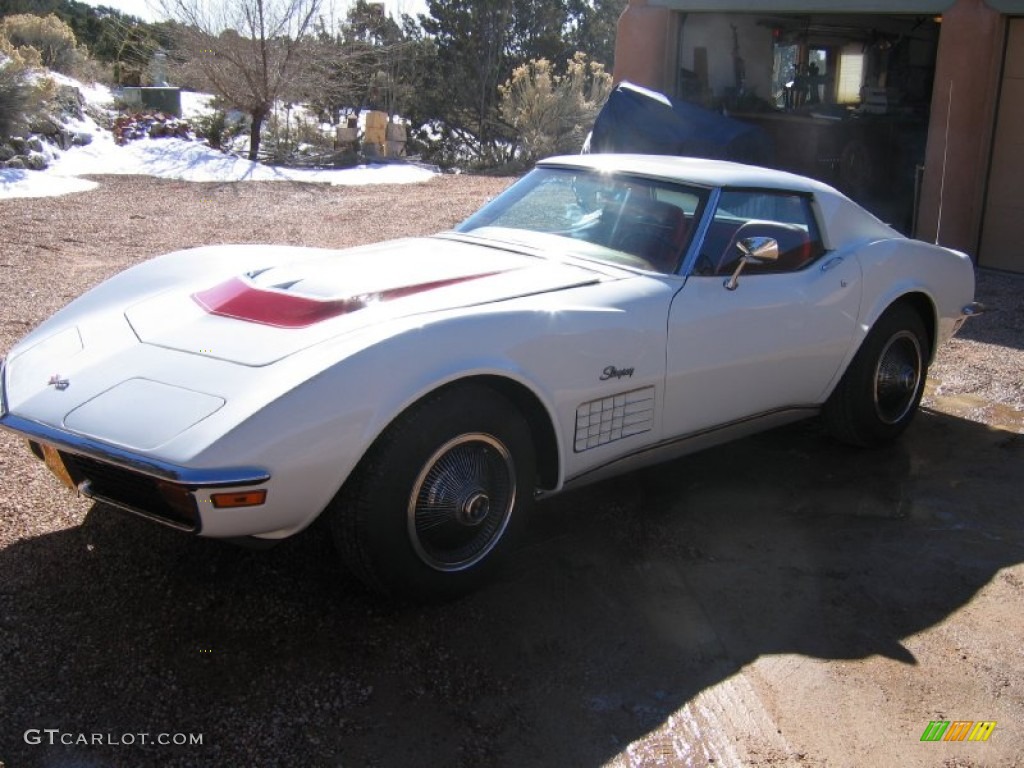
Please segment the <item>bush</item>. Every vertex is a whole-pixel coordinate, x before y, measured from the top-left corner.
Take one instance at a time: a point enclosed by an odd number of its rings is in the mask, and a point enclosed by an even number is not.
[[[264,148],[273,164],[287,164],[299,160],[303,156],[326,154],[333,152],[333,132],[325,132],[315,117],[307,116],[302,109],[289,110],[271,112],[264,125]]]
[[[0,63],[12,62],[15,64],[24,68],[40,68],[42,65],[41,58],[37,50],[29,46],[20,50],[14,47],[7,38],[3,35],[2,28],[2,22],[0,22]]]
[[[0,37],[6,40],[10,47],[29,63],[29,59],[36,58],[44,67],[70,75],[75,75],[88,59],[87,51],[83,47],[79,47],[73,31],[68,25],[53,14],[43,17],[30,14],[18,14],[0,18]]]
[[[226,112],[218,108],[213,112],[198,116],[192,120],[193,127],[198,137],[205,139],[211,148],[219,150],[226,149],[230,141],[237,132],[237,127],[229,124]]]
[[[548,59],[535,59],[515,69],[511,79],[499,87],[501,99],[500,110],[502,118],[516,128],[523,148],[524,159],[531,160],[548,155],[578,152],[601,107],[607,99],[612,87],[612,78],[598,62],[587,62],[585,54],[577,53],[567,64],[565,74],[557,74]]]
[[[27,120],[28,114],[37,106],[38,94],[29,77],[27,68],[12,60],[8,60],[0,65],[0,140],[10,136],[15,129]]]

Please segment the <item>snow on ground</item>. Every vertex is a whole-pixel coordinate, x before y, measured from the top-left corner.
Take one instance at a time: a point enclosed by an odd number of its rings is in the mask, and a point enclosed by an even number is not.
[[[214,110],[212,103],[216,97],[214,95],[187,91],[181,91],[180,95],[181,101],[182,117],[187,120],[192,120],[198,117],[208,114]]]
[[[112,107],[114,99],[114,95],[109,87],[98,83],[86,84],[64,74],[53,71],[48,71],[45,76],[62,85],[67,85],[78,89],[87,103],[103,109],[108,109]]]
[[[97,182],[85,179],[62,177],[42,171],[0,169],[0,199],[24,197],[46,197],[92,190],[98,186]]]
[[[259,181],[284,181],[325,183],[333,185],[357,185],[414,183],[428,180],[435,175],[435,171],[413,165],[399,164],[368,165],[345,169],[300,169],[272,167],[214,150],[199,142],[165,138],[137,140],[122,146],[115,145],[112,134],[87,117],[84,121],[71,121],[66,126],[71,130],[92,135],[91,144],[61,152],[52,147],[46,147],[51,164],[45,171],[0,169],[0,198],[52,196],[90,190],[97,186],[96,182],[80,178],[86,175],[113,174],[133,174],[196,182]],[[67,77],[53,74],[54,79],[79,88],[88,102],[101,108],[110,108],[113,94],[104,86],[85,86]],[[209,110],[210,95],[182,93],[185,117],[195,117]]]
[[[364,166],[348,169],[299,169],[272,167],[213,150],[202,143],[172,138],[144,139],[117,146],[109,133],[101,132],[89,146],[74,149],[62,154],[47,171],[65,177],[99,174],[141,174],[163,178],[197,182],[254,180],[261,181],[279,180],[328,183],[336,185],[360,185],[376,183],[401,183],[423,181],[432,177],[434,172],[414,166],[396,164],[376,166]]]

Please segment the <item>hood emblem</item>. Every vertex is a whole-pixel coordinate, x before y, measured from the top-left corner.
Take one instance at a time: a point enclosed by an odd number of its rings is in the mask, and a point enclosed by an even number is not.
[[[70,385],[70,380],[63,378],[58,374],[53,374],[48,381],[48,386],[54,386],[59,391],[65,391]]]

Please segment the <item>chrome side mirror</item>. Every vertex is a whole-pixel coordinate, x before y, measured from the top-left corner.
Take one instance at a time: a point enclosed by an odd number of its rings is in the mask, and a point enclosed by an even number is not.
[[[732,276],[724,281],[724,286],[727,290],[734,291],[738,286],[738,279],[743,269],[748,263],[763,264],[777,261],[779,257],[779,249],[777,239],[764,236],[756,236],[741,240],[735,244],[743,254]]]

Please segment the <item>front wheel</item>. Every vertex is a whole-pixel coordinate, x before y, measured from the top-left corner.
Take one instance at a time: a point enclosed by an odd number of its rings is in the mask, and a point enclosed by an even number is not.
[[[535,475],[534,451],[527,422],[509,401],[494,390],[478,385],[454,385],[422,400],[395,421],[377,440],[328,509],[335,539],[345,563],[356,576],[374,590],[388,595],[421,598],[449,598],[475,588],[507,542],[512,528],[532,501]]]
[[[928,366],[928,337],[921,316],[906,304],[898,304],[887,310],[874,325],[824,408],[825,422],[831,433],[844,442],[867,447],[878,446],[895,440],[909,425],[915,415],[923,392]]]

